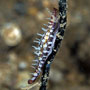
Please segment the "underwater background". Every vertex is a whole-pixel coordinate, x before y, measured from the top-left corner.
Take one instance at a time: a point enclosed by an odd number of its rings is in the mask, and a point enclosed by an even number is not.
[[[24,87],[28,86],[27,82],[29,78],[31,78],[30,72],[31,74],[35,70],[31,68],[32,62],[35,56],[33,52],[35,50],[31,47],[36,44],[32,41],[39,36],[35,34],[37,33],[42,33],[44,32],[40,29],[45,26],[42,25],[48,23],[48,20],[44,19],[50,17],[50,15],[46,9],[47,7],[52,13],[53,7],[58,8],[58,0],[0,0],[0,90],[21,90],[22,87]],[[48,85],[48,90],[90,90],[90,0],[68,0],[67,22],[67,26],[66,30],[65,35],[60,48],[56,56],[55,57],[51,67],[49,80]],[[38,90],[39,86],[35,86],[30,90]],[[36,82],[39,82],[39,77],[38,79]]]

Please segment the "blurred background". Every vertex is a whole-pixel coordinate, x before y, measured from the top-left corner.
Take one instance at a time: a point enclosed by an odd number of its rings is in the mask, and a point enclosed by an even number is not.
[[[33,53],[34,49],[31,46],[36,44],[32,41],[37,37],[36,35],[37,31],[39,33],[43,33],[41,29],[43,26],[44,28],[43,24],[47,24],[48,21],[44,19],[50,16],[46,8],[49,8],[51,12],[53,8],[53,7],[58,8],[58,0],[0,0],[0,90],[18,90],[22,87],[28,86],[27,81],[27,80],[32,77],[30,76],[30,72],[34,72],[34,70],[30,67],[34,58],[35,57]],[[68,0],[68,14],[67,29],[65,33],[64,39],[62,42],[61,48],[59,50],[52,64],[49,81],[48,88],[48,90],[90,90],[90,0]],[[35,86],[35,87],[30,90],[38,90],[39,86]]]

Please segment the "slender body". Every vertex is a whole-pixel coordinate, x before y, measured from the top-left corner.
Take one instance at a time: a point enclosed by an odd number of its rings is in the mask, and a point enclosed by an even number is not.
[[[44,32],[44,34],[37,34],[41,36],[41,37],[40,41],[38,38],[37,40],[39,41],[33,41],[37,43],[38,43],[38,47],[33,46],[35,49],[36,50],[35,53],[37,56],[35,60],[34,61],[38,62],[34,65],[36,65],[35,68],[36,68],[34,73],[32,73],[32,78],[28,80],[28,84],[32,84],[40,74],[40,73],[42,70],[44,64],[48,57],[52,52],[54,45],[56,37],[58,30],[58,29],[60,26],[58,25],[60,25],[58,21],[59,19],[58,20],[59,16],[58,18],[59,14],[58,16],[58,10],[55,8],[54,8],[52,13],[51,14],[50,21],[48,22],[47,29],[42,28],[42,29]]]

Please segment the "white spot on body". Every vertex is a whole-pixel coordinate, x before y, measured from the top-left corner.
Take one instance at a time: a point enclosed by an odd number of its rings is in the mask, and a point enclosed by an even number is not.
[[[48,42],[48,44],[52,44],[52,42]]]
[[[42,66],[42,64],[39,64],[40,69]]]
[[[41,50],[40,52],[39,50],[39,54],[42,54]]]
[[[53,37],[53,35],[50,35],[50,37]]]
[[[52,25],[49,25],[48,28],[52,28]]]
[[[60,24],[60,27],[64,27],[66,24],[66,22],[62,24]]]
[[[32,75],[37,76],[38,76],[38,74],[36,72]]]
[[[44,61],[39,62],[42,64],[44,64]]]
[[[41,68],[39,66],[38,71],[41,72]]]
[[[47,32],[46,35],[49,36],[50,34],[50,32]]]
[[[59,33],[56,35],[59,39],[63,39],[63,36],[59,35]]]
[[[51,21],[54,22],[56,21],[56,19],[54,15],[52,15],[52,17]]]
[[[47,36],[46,36],[44,37],[46,41],[49,37]]]
[[[47,53],[49,51],[44,50],[43,53]]]
[[[48,65],[49,64],[52,62],[48,61]]]
[[[44,55],[43,57],[45,58],[48,57]]]
[[[52,28],[50,31],[51,32],[53,32]]]
[[[48,24],[53,24],[50,22],[48,22]]]
[[[40,56],[39,58],[40,62],[42,59]]]
[[[36,77],[32,77],[31,81],[32,79],[32,81],[36,79]]]
[[[62,16],[63,20],[66,16],[64,15]]]
[[[43,44],[46,40],[44,39],[42,40]]]
[[[55,52],[56,52],[55,48],[54,51]]]
[[[47,46],[47,44],[44,44],[43,47],[46,48]]]

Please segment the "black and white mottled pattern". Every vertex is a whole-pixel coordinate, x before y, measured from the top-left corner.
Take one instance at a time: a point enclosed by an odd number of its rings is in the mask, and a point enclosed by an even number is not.
[[[47,59],[47,60],[44,65],[43,70],[42,76],[41,79],[41,83],[40,90],[46,90],[47,83],[49,76],[50,67],[53,60],[61,44],[62,39],[63,41],[64,33],[66,28],[67,16],[67,0],[58,0],[59,6],[59,12],[60,18],[58,19],[59,25],[58,31],[56,37],[54,45],[52,52]]]

